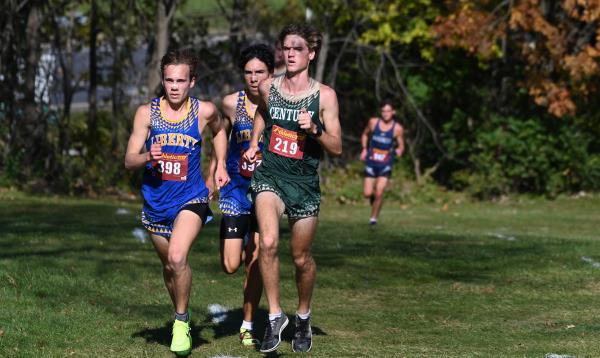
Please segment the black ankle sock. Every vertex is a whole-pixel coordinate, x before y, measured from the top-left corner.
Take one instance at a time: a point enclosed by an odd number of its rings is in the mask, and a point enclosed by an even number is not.
[[[190,313],[186,312],[183,314],[182,314],[175,312],[175,319],[178,320],[186,322],[189,320],[189,314]]]

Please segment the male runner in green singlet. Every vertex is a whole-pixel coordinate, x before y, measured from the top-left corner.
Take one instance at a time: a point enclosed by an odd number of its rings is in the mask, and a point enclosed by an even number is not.
[[[282,311],[279,300],[279,259],[277,253],[279,241],[279,220],[285,212],[288,216],[291,233],[291,249],[296,271],[296,282],[298,293],[298,303],[295,320],[295,330],[292,346],[294,351],[306,352],[312,348],[312,333],[310,324],[311,300],[316,274],[316,265],[311,254],[311,247],[317,227],[317,217],[320,205],[320,188],[317,170],[323,149],[333,156],[339,156],[342,151],[341,131],[337,98],[334,90],[310,78],[309,65],[317,56],[321,43],[321,34],[308,24],[290,24],[281,31],[279,38],[282,44],[287,71],[285,76],[262,81],[259,87],[262,100],[255,115],[252,139],[249,148],[244,155],[249,161],[255,160],[259,139],[264,133],[263,161],[252,177],[251,190],[255,203],[260,235],[259,264],[269,307],[269,320],[260,352],[270,352],[276,350],[281,340],[281,333],[288,323],[288,318]]]

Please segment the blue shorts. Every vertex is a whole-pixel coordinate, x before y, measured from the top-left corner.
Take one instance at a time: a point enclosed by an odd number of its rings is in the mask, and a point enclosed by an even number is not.
[[[390,178],[392,173],[392,165],[378,166],[370,166],[366,165],[364,173],[366,175],[364,176],[369,178],[384,177]]]
[[[248,189],[250,185],[250,179],[235,174],[230,176],[230,182],[219,190],[219,207],[223,214],[228,216],[249,215],[252,211],[252,204],[248,197]]]
[[[152,234],[162,236],[168,239],[171,237],[174,223],[177,216],[182,210],[188,210],[194,212],[201,218],[203,225],[211,221],[213,217],[213,214],[208,205],[208,198],[198,198],[190,201],[184,204],[173,214],[160,217],[150,217],[143,209],[141,214],[142,216],[141,220],[144,227]]]

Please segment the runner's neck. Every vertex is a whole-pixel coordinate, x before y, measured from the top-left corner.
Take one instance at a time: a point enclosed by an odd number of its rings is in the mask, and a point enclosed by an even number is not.
[[[395,121],[393,118],[390,120],[386,122],[383,118],[379,118],[379,126],[380,130],[385,131],[387,131],[394,126]]]
[[[244,99],[245,103],[246,111],[251,118],[254,118],[256,110],[257,109],[260,98],[259,96],[253,96],[246,88]]]
[[[167,97],[162,97],[160,103],[161,111],[164,118],[170,121],[179,121],[185,118],[189,111],[189,95],[185,100],[178,104],[171,103],[165,98]]]
[[[301,94],[310,90],[312,86],[313,79],[309,75],[307,70],[298,73],[292,74],[288,72],[283,78],[280,86],[282,93],[290,95],[296,95]]]

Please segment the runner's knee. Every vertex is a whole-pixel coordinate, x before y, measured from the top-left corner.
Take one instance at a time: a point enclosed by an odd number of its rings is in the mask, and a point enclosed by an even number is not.
[[[223,260],[222,267],[224,272],[228,274],[234,274],[238,269],[240,265],[240,260],[238,259],[234,259],[226,257]]]
[[[277,253],[277,249],[278,247],[276,237],[266,236],[260,238],[260,253],[261,255],[270,256],[275,256]]]
[[[310,252],[301,252],[303,253],[295,254],[293,256],[293,260],[296,267],[297,268],[301,270],[305,270],[309,267],[313,265],[314,265],[314,261]]]
[[[181,271],[182,270],[186,267],[187,263],[187,256],[184,252],[176,250],[170,250],[168,254],[168,262],[167,266],[168,270],[175,272]]]

